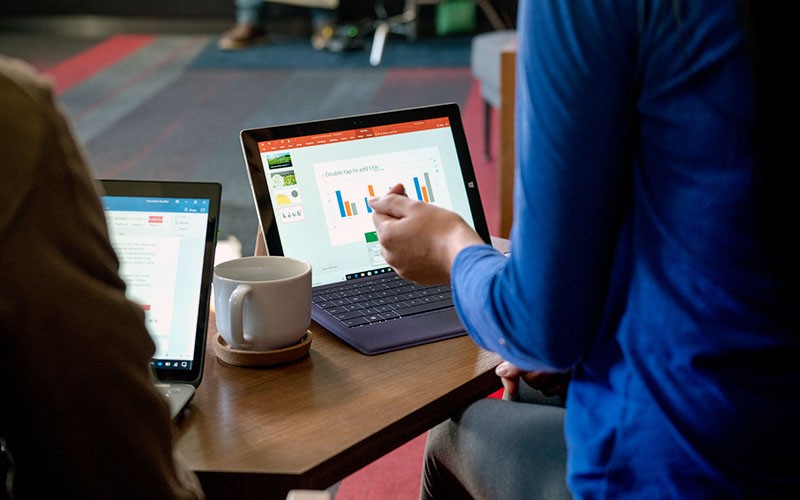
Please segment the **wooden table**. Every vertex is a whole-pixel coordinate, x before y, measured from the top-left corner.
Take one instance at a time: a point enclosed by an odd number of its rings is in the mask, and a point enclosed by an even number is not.
[[[192,403],[177,425],[176,444],[178,451],[198,475],[209,498],[285,498],[288,491],[294,488],[324,489],[431,428],[467,404],[498,390],[502,386],[492,370],[500,361],[499,356],[481,349],[466,336],[373,356],[362,355],[316,324],[311,324],[313,339],[309,356],[287,365],[258,369],[229,366],[217,359],[210,344],[207,351],[204,377]],[[213,340],[217,328],[211,316],[209,341]]]

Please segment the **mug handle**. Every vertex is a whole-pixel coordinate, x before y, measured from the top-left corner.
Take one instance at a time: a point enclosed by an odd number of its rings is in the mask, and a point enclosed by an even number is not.
[[[237,343],[239,347],[246,348],[251,346],[244,338],[243,325],[243,309],[244,301],[247,295],[251,290],[251,286],[244,284],[239,284],[229,298],[229,313],[230,330],[233,341]]]

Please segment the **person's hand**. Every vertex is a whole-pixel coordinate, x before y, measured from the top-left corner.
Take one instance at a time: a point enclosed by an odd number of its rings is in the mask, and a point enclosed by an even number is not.
[[[382,248],[381,253],[387,262],[400,276],[423,285],[444,284],[449,282],[452,263],[460,250],[468,246],[484,243],[478,234],[456,213],[433,205],[409,199],[402,184],[398,184],[385,196],[368,200],[373,212],[373,219]]]
[[[496,368],[495,372],[501,379],[504,389],[504,399],[515,400],[518,395],[520,379],[524,380],[527,384],[541,392],[547,397],[560,396],[563,400],[566,396],[567,390],[570,378],[570,372],[523,371],[508,361],[504,361]]]

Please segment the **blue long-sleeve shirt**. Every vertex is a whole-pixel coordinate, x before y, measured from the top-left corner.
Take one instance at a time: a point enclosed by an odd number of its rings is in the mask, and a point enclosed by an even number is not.
[[[800,491],[800,475],[793,464],[800,463],[800,405],[793,401],[800,379],[800,310],[782,299],[758,245],[753,203],[753,105],[744,37],[735,1],[526,0],[520,3],[517,77],[515,218],[510,259],[483,245],[462,250],[453,265],[452,282],[458,312],[474,340],[524,369],[574,369],[567,404],[568,482],[577,497],[699,498],[783,494]]]

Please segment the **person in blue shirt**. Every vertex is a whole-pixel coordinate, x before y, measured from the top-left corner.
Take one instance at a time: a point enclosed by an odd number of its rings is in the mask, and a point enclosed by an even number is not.
[[[404,277],[420,283],[451,283],[457,310],[474,341],[509,361],[498,369],[514,387],[520,373],[570,372],[564,427],[569,492],[577,498],[741,498],[796,497],[800,494],[800,406],[793,400],[800,380],[800,246],[795,242],[800,214],[799,177],[788,124],[797,114],[798,82],[791,67],[797,56],[797,36],[790,32],[788,2],[688,0],[532,0],[519,3],[516,105],[515,219],[508,258],[483,243],[467,224],[451,211],[405,198],[402,185],[371,202],[385,259]],[[558,428],[512,425],[515,434],[499,439],[516,409],[494,413],[494,441],[480,448],[495,457],[460,456],[455,460],[488,464],[487,481],[509,461],[521,463],[535,476],[537,450],[515,445]],[[532,498],[535,492],[497,481],[483,491],[473,491],[474,479],[449,471],[471,497]],[[481,429],[467,428],[461,418],[474,410],[475,404],[448,424],[451,443],[481,439]]]

